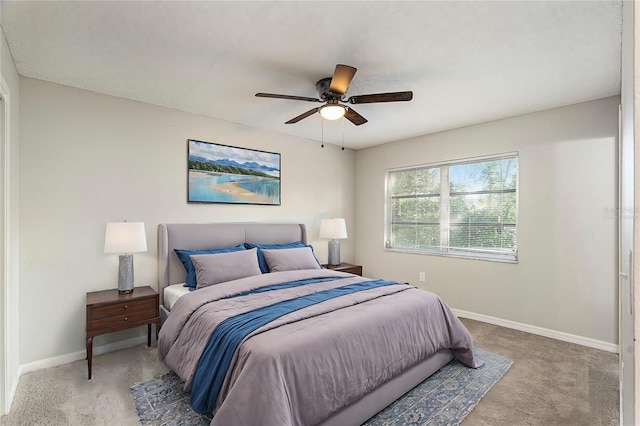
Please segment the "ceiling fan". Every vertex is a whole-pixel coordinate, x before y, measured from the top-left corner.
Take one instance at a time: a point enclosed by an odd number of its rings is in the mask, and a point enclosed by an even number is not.
[[[316,83],[316,88],[319,94],[319,98],[286,95],[266,93],[256,93],[256,97],[274,98],[324,103],[325,105],[314,108],[289,120],[284,124],[293,124],[318,112],[326,119],[331,120],[339,119],[343,116],[355,125],[362,125],[368,121],[349,106],[343,103],[357,104],[408,101],[412,100],[413,91],[393,92],[352,96],[345,100],[345,94],[355,74],[357,69],[347,65],[337,64],[332,77],[323,78]]]

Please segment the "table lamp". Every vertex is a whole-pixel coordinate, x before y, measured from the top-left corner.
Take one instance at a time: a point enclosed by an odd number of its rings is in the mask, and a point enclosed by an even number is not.
[[[343,239],[347,238],[347,233],[345,219],[343,218],[334,218],[332,219],[323,219],[321,222],[319,236],[321,238],[325,238],[330,239],[328,246],[328,264],[333,266],[340,265],[340,243],[338,239]]]
[[[104,250],[105,253],[120,253],[119,260],[119,270],[118,289],[120,293],[131,293],[134,289],[134,270],[133,257],[131,253],[147,251],[147,244],[144,223],[140,222],[118,222],[114,223],[107,223]]]

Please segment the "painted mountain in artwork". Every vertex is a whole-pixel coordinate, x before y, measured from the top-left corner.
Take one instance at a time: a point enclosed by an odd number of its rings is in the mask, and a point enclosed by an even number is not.
[[[279,175],[279,169],[260,164],[252,161],[251,162],[239,163],[235,160],[225,159],[212,160],[207,158],[195,155],[190,155],[189,160],[203,163],[212,164],[223,166],[235,167],[252,171],[264,173],[268,175],[278,177]]]

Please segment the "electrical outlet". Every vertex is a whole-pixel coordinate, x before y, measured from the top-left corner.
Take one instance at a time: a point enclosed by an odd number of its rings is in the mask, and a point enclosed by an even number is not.
[[[421,282],[425,282],[426,280],[425,276],[425,272],[419,272],[419,281]]]

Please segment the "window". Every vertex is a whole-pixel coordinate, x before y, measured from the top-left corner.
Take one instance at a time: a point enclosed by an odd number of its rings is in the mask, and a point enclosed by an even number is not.
[[[517,261],[517,205],[518,159],[517,154],[506,154],[498,156],[478,158],[455,162],[391,170],[387,171],[387,205],[385,245],[387,249],[417,253],[433,254],[508,261]]]

